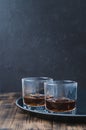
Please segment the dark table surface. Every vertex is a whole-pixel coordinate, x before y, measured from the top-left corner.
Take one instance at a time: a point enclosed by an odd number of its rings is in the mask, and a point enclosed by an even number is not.
[[[17,107],[15,103],[16,99],[22,95],[18,93],[6,93],[4,94],[0,94],[0,128],[3,130],[19,129],[24,130],[29,130],[27,129],[32,130],[32,129],[35,130],[53,130],[51,129],[56,130],[56,129],[63,130],[78,130],[76,129],[81,130],[86,129],[86,124],[84,123],[75,123],[61,122],[57,120],[58,121],[43,119],[40,117],[33,116],[29,113],[27,113],[23,111],[19,108]]]

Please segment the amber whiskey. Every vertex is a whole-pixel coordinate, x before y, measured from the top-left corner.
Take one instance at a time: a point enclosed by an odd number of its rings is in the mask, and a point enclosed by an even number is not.
[[[44,106],[45,101],[44,100],[44,95],[42,94],[29,94],[31,95],[24,96],[24,103],[30,106]]]
[[[58,99],[51,97],[53,98],[47,98],[46,101],[46,108],[51,111],[58,112],[65,112],[73,110],[76,106],[76,102],[77,101],[66,98],[58,98]]]

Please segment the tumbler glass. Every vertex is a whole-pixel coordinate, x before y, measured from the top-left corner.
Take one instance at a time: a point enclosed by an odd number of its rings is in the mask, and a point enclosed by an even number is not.
[[[61,114],[67,113],[74,114],[76,113],[76,109],[77,95],[77,82],[69,80],[59,80],[50,82],[49,81],[45,83],[44,92],[45,90],[45,106],[48,111],[56,113],[63,113]]]
[[[26,107],[30,109],[33,108],[34,109],[35,107],[35,109],[39,107],[41,107],[45,105],[45,101],[44,88],[44,83],[47,81],[51,81],[54,79],[47,77],[30,77],[26,78],[22,78],[22,95],[24,107]]]

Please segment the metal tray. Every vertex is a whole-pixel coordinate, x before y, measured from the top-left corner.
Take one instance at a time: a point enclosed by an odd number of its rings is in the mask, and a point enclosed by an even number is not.
[[[82,108],[82,109],[77,106],[77,110],[76,114],[60,114],[49,112],[44,108],[42,109],[37,109],[39,110],[25,108],[23,105],[23,102],[22,97],[20,97],[16,100],[16,104],[19,108],[28,113],[28,111],[30,115],[31,114],[37,117],[43,118],[51,120],[59,121],[68,122],[75,122],[73,123],[77,122],[82,123],[86,123],[86,114],[84,110],[86,110]],[[77,104],[79,105],[78,102]]]

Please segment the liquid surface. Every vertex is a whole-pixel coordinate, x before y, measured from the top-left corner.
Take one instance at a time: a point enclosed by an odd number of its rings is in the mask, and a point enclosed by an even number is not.
[[[58,98],[60,99],[52,98],[47,98],[46,101],[46,108],[49,110],[56,112],[65,112],[73,110],[76,106],[76,102],[77,101],[66,98]]]
[[[25,104],[32,106],[44,106],[44,101],[45,103],[44,99],[44,95],[42,94],[33,94],[35,95],[31,94],[30,95],[24,96],[24,100]]]

